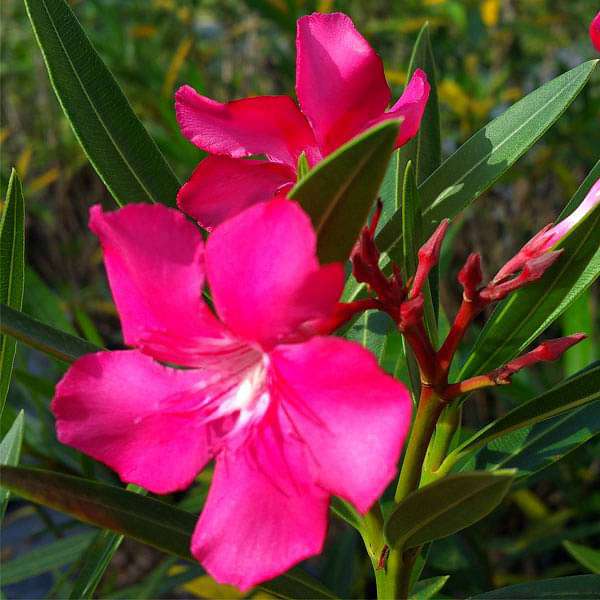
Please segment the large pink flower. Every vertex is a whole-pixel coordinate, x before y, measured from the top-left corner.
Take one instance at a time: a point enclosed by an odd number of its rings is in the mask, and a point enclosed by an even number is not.
[[[131,205],[110,214],[95,206],[89,224],[102,243],[110,285],[121,319],[125,342],[138,349],[95,353],[76,360],[58,386],[52,404],[60,440],[111,466],[125,480],[161,494],[186,488],[211,458],[217,459],[213,484],[192,539],[192,553],[217,580],[244,589],[281,573],[295,563],[320,551],[325,537],[329,498],[333,493],[353,503],[361,513],[367,511],[393,477],[410,420],[411,402],[404,386],[380,370],[374,357],[359,345],[339,338],[313,335],[334,311],[344,283],[341,265],[318,265],[315,235],[307,215],[292,201],[279,199],[247,209],[214,230],[205,246],[197,228],[177,211],[158,205]],[[216,316],[200,298],[207,274]],[[158,361],[187,367],[174,368]]]
[[[389,109],[391,95],[380,58],[355,28],[349,17],[341,13],[315,14],[298,19],[297,28],[296,90],[301,111],[288,96],[253,97],[222,104],[199,94],[189,86],[183,86],[176,92],[176,113],[183,134],[195,144],[212,155],[203,160],[178,195],[179,206],[209,229],[246,207],[288,191],[295,182],[298,159],[303,152],[311,166],[344,143],[372,125],[389,118],[403,118],[396,145],[401,146],[417,133],[429,94],[430,87],[424,71],[416,70],[399,100]],[[268,160],[242,160],[250,155],[266,155]]]

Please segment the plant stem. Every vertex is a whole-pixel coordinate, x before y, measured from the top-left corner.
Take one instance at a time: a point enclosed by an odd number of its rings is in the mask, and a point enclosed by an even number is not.
[[[428,473],[436,471],[444,460],[449,451],[453,439],[462,419],[462,405],[458,404],[453,404],[447,406],[442,413],[435,429],[435,433],[433,437],[427,457],[426,466]]]
[[[410,436],[395,495],[395,502],[399,502],[418,487],[420,481],[422,468],[430,440],[435,429],[436,423],[444,407],[444,403],[430,386],[423,385],[416,416]]]

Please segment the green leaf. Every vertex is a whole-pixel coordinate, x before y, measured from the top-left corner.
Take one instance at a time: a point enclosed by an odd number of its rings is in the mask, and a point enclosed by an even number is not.
[[[122,534],[154,547],[164,552],[195,562],[189,551],[191,537],[197,520],[197,516],[155,499],[147,497],[110,485],[45,470],[3,466],[0,470],[0,479],[3,487],[26,499],[63,512],[81,521]],[[333,594],[315,579],[300,569],[296,568],[276,579],[259,586],[280,598],[335,598]]]
[[[437,90],[435,62],[431,45],[429,30],[429,24],[425,23],[422,27],[414,44],[407,73],[407,81],[409,81],[416,69],[421,68],[426,74],[431,88],[423,117],[417,134],[399,150],[399,167],[403,173],[408,161],[412,162],[414,166],[416,183],[419,185],[441,165],[441,141],[439,108]]]
[[[270,581],[262,583],[258,587],[279,598],[291,600],[335,599],[337,597],[333,593],[317,580],[299,568],[294,568],[283,575]]]
[[[20,180],[14,168],[11,172],[0,224],[0,271],[2,275],[0,279],[0,303],[4,304],[20,311],[22,305],[24,286],[24,202]],[[16,342],[3,335],[0,339],[0,416],[3,411],[6,398],[10,384],[16,348]]]
[[[25,4],[37,40],[43,55],[54,90],[75,134],[95,169],[118,204],[133,202],[160,202],[174,205],[179,183],[154,142],[138,119],[113,76],[99,57],[72,11],[64,0],[25,0]]]
[[[77,534],[58,540],[35,549],[25,554],[3,564],[2,571],[2,586],[10,585],[72,563],[77,560],[79,556],[89,543],[94,534],[88,533]]]
[[[587,289],[574,301],[561,317],[561,324],[562,334],[566,336],[574,332],[585,332],[589,336],[571,348],[561,358],[563,373],[567,376],[571,375],[584,368],[595,360],[596,325],[594,317],[594,300],[591,289]]]
[[[553,248],[563,250],[563,254],[544,274],[540,280],[518,290],[499,305],[485,325],[459,375],[460,380],[497,368],[513,358],[526,348],[590,286],[600,273],[600,249],[599,245],[600,217],[600,205],[598,205]]]
[[[5,465],[16,466],[19,461],[23,439],[24,423],[24,412],[22,409],[18,414],[10,428],[0,443],[0,464]],[[0,489],[0,523],[2,522],[8,502],[9,494],[8,490]]]
[[[375,126],[350,141],[328,156],[307,174],[289,193],[289,197],[298,201],[310,216],[318,237],[318,256],[322,263],[345,261],[348,257],[360,231],[364,224],[376,198],[388,164],[398,132],[399,124],[398,120],[390,120]]]
[[[576,97],[590,77],[598,61],[592,60],[578,66],[542,86],[528,95],[476,133],[427,178],[419,187],[423,213],[424,235],[428,235],[436,223],[447,217],[452,218],[482,194],[520,158],[546,131],[561,115]],[[389,253],[400,241],[401,215],[396,214],[377,236],[378,246],[382,252]]]
[[[585,197],[593,185],[600,177],[600,160],[598,160],[579,187],[571,199],[564,208],[557,219],[557,222],[561,221],[568,217],[583,201]]]
[[[411,591],[409,596],[409,600],[429,600],[436,597],[438,593],[443,587],[449,578],[449,574],[444,576],[439,576],[426,579],[417,582]]]
[[[513,468],[518,470],[515,481],[520,483],[532,475],[554,464],[583,445],[598,437],[600,433],[600,402],[596,400],[580,407],[532,426],[519,429],[493,440],[474,456],[470,456],[466,462],[460,465],[460,470],[469,470],[476,468],[491,470],[507,468]]]
[[[484,427],[450,453],[444,462],[443,468],[456,463],[461,458],[489,444],[495,439],[505,436],[513,431],[530,426],[598,399],[600,399],[600,363],[591,368],[584,370],[571,378],[562,382],[552,389],[518,406],[502,417]]]
[[[480,520],[495,508],[499,504],[510,488],[514,475],[512,470],[492,473],[474,472],[448,476],[415,491],[399,503],[385,524],[385,534],[389,546],[406,549],[454,534]]]
[[[73,584],[69,597],[74,600],[79,600],[92,598],[94,593],[111,561],[125,537],[109,530],[104,530],[98,532],[79,560],[76,568],[77,576]],[[147,490],[131,484],[125,489],[145,496]]]
[[[600,587],[600,577],[595,575],[583,575],[557,578],[537,581],[505,587],[471,597],[470,600],[543,600],[547,599],[558,600],[597,600]]]
[[[91,598],[115,553],[124,539],[123,535],[108,530],[104,530],[97,533],[94,537],[82,551],[78,557],[79,561],[77,569],[77,577],[73,585],[69,598],[76,600],[81,600]]]
[[[584,545],[568,541],[566,541],[562,544],[572,557],[585,568],[595,574],[600,574],[600,550],[595,549]]]
[[[81,521],[126,535],[164,551],[186,559],[190,559],[189,547],[190,537],[196,522],[195,516],[163,502],[136,494],[118,487],[50,471],[29,468],[13,467],[1,467],[1,478],[2,486],[26,499],[66,513]]]
[[[100,351],[102,349],[82,339],[44,324],[23,313],[2,305],[2,321],[0,325],[1,332],[16,339],[29,346],[65,362],[72,362],[83,355]]]

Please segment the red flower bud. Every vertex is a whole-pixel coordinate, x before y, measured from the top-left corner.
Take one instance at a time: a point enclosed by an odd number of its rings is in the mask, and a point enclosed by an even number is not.
[[[470,254],[461,270],[459,271],[458,280],[463,288],[463,296],[467,301],[471,301],[475,299],[477,295],[477,291],[483,277],[481,269],[481,259],[479,253]]]
[[[442,243],[449,225],[449,219],[444,219],[431,236],[421,247],[418,252],[418,266],[413,281],[410,298],[416,297],[420,293],[430,271],[438,263]]]
[[[495,302],[502,299],[512,292],[528,284],[540,279],[546,271],[559,257],[562,253],[562,249],[558,251],[546,252],[529,260],[525,263],[521,272],[518,276],[510,280],[499,283],[492,282],[480,292],[480,297],[489,302]]]
[[[578,333],[572,335],[556,339],[544,341],[533,350],[517,358],[491,373],[490,376],[497,384],[505,384],[510,382],[510,376],[524,368],[540,362],[548,362],[556,360],[561,357],[564,352],[572,346],[586,338],[586,334]]]

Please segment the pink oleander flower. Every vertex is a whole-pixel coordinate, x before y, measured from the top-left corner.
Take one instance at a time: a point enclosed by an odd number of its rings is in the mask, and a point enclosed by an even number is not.
[[[125,343],[136,349],[100,352],[77,359],[58,385],[52,404],[59,440],[112,467],[124,480],[160,494],[186,489],[211,458],[217,461],[211,488],[192,539],[192,553],[216,580],[245,589],[279,574],[297,562],[321,551],[326,531],[329,500],[332,493],[349,501],[363,514],[376,501],[395,474],[401,448],[410,423],[411,402],[404,386],[381,370],[373,356],[359,345],[339,338],[314,335],[334,312],[344,283],[341,264],[320,266],[316,257],[316,237],[308,217],[297,204],[281,198],[249,208],[215,229],[205,245],[197,228],[179,212],[159,205],[131,205],[107,214],[98,205],[91,209],[90,227],[101,240],[109,281],[121,321]],[[215,314],[200,298],[206,277],[211,291]]]
[[[589,33],[592,44],[597,51],[600,52],[600,10],[591,22],[589,29]]]
[[[187,85],[176,92],[176,114],[183,133],[192,143],[213,155],[202,160],[188,182],[181,189],[177,199],[180,208],[198,220],[201,225],[209,229],[252,204],[270,199],[277,194],[285,195],[296,181],[298,160],[303,152],[311,166],[359,133],[381,121],[393,118],[403,118],[396,145],[401,146],[417,133],[429,94],[430,87],[424,71],[416,70],[400,99],[388,110],[391,96],[381,60],[368,43],[355,28],[350,18],[342,13],[316,14],[299,18],[297,25],[296,91],[300,110],[289,96],[271,96],[247,98],[223,104],[203,96]],[[266,155],[267,160],[243,160],[250,155]]]
[[[493,283],[501,283],[528,263],[533,265],[537,262],[549,260],[547,254],[552,247],[557,243],[580,221],[594,208],[600,203],[600,178],[595,183],[577,209],[562,221],[554,225],[547,225],[525,244],[518,253],[503,266],[493,279]]]

